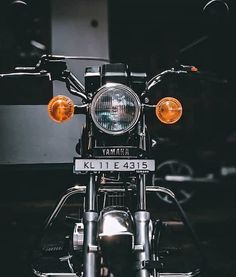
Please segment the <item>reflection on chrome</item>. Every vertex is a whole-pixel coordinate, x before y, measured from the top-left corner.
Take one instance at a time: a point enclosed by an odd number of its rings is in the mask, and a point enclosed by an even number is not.
[[[158,276],[161,277],[193,277],[200,276],[200,269],[197,269],[191,272],[181,273],[159,273]]]
[[[99,224],[98,233],[99,237],[105,236],[122,235],[133,235],[133,230],[134,230],[132,217],[131,216],[130,212],[126,209],[122,207],[108,207],[103,209],[99,218]]]

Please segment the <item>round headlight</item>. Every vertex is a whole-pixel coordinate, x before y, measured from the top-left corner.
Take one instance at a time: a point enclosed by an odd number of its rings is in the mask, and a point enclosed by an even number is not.
[[[102,131],[108,134],[119,135],[129,131],[134,127],[137,122],[139,118],[141,106],[140,101],[137,95],[133,90],[126,86],[121,84],[112,83],[108,83],[100,88],[97,92],[95,96],[92,101],[91,108],[91,115],[94,122],[97,127]]]

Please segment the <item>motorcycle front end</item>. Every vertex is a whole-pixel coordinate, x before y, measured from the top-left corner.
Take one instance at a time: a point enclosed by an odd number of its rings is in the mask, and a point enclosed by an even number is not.
[[[37,251],[33,251],[32,264],[34,275],[42,277],[58,276],[71,277],[83,276],[88,277],[134,276],[139,277],[159,276],[164,277],[199,276],[200,272],[198,269],[191,272],[181,273],[169,273],[165,271],[159,252],[159,242],[162,225],[161,220],[150,214],[147,207],[147,193],[163,193],[175,200],[175,196],[169,189],[151,184],[152,176],[156,169],[155,160],[152,154],[152,143],[146,124],[147,112],[158,118],[161,124],[174,124],[180,120],[183,112],[182,106],[179,100],[170,96],[162,97],[155,103],[149,102],[149,95],[152,87],[157,86],[164,74],[189,75],[196,73],[185,69],[177,70],[172,69],[156,76],[148,82],[145,73],[130,72],[128,66],[123,64],[105,64],[100,67],[87,67],[85,74],[85,86],[71,73],[67,69],[64,57],[52,56],[44,56],[38,65],[39,71],[52,69],[54,64],[61,64],[61,71],[54,71],[49,73],[52,78],[65,82],[69,91],[82,99],[82,105],[75,105],[71,99],[62,95],[56,96],[48,103],[48,113],[51,119],[58,123],[64,122],[72,118],[74,114],[85,114],[86,120],[82,135],[76,148],[78,155],[74,159],[73,171],[78,177],[78,185],[68,189],[62,197],[46,221],[41,235],[38,240]],[[66,217],[73,226],[65,232],[60,246],[54,241],[49,248],[50,242],[46,238],[56,224],[59,215],[71,197],[79,194],[81,200],[78,206],[76,215],[71,217],[68,213]],[[85,181],[84,185],[80,185],[80,175]]]

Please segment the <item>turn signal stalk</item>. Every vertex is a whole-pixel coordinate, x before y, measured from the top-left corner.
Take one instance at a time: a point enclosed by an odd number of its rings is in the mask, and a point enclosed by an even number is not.
[[[177,122],[181,118],[183,109],[181,104],[176,98],[170,97],[166,97],[164,98],[163,98],[157,103],[155,111],[156,113],[157,118],[163,123],[168,124],[172,124]]]
[[[68,97],[63,95],[58,95],[54,97],[53,97],[48,104],[48,114],[50,118],[54,121],[58,123],[61,123],[69,120],[73,117],[74,113],[74,104],[72,100]]]

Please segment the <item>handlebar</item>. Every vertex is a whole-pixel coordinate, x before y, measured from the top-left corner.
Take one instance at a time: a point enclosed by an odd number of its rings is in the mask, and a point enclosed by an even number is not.
[[[86,103],[88,102],[88,98],[85,92],[85,87],[79,80],[76,76],[67,69],[67,65],[65,59],[94,60],[108,61],[108,59],[96,57],[74,56],[43,55],[35,67],[17,67],[14,69],[18,72],[4,74],[0,74],[0,78],[10,77],[17,76],[23,76],[36,77],[47,76],[50,81],[59,80],[65,82],[66,86],[70,93],[81,98]],[[150,81],[147,82],[146,87],[144,94],[154,86],[160,82],[163,76],[170,74],[181,75],[187,75],[192,78],[197,78],[213,82],[221,83],[226,84],[228,81],[224,79],[221,79],[216,76],[204,72],[200,72],[197,68],[192,66],[180,65],[177,69],[173,68],[162,72],[153,77]]]
[[[11,77],[19,76],[23,76],[36,77],[47,76],[50,78],[48,79],[52,79],[50,77],[50,73],[46,72],[37,72],[33,73],[32,71],[32,73],[28,72],[16,72],[12,73],[0,74],[0,78]]]
[[[87,102],[87,97],[85,93],[85,88],[81,82],[69,71],[67,70],[67,66],[65,60],[66,58],[75,59],[88,59],[108,61],[109,60],[101,58],[95,57],[69,56],[59,56],[43,55],[36,66],[37,67],[17,67],[14,69],[18,72],[4,74],[0,74],[0,78],[18,76],[28,76],[33,77],[44,76],[48,76],[49,80],[51,81],[55,80],[59,80],[65,82],[66,86],[70,93],[79,97],[83,99],[84,102]]]
[[[164,76],[166,76],[169,74],[177,75],[182,76],[180,75],[185,75],[191,78],[195,79],[199,79],[216,83],[227,84],[228,82],[228,80],[227,79],[219,78],[219,77],[212,74],[210,74],[207,72],[203,72],[199,71],[196,67],[192,66],[189,66],[181,65],[179,70],[178,68],[177,70],[173,68],[169,70],[164,71],[156,75],[151,79],[147,82],[146,89],[147,91],[151,89],[154,86],[162,80],[160,79]]]

